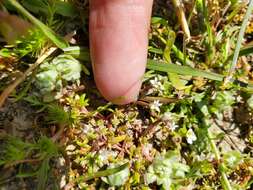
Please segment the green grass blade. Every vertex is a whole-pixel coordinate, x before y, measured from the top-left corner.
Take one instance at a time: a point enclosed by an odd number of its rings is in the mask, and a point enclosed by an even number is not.
[[[159,62],[154,60],[148,60],[147,68],[153,70],[164,72],[174,73],[182,75],[187,75],[197,77],[202,77],[213,80],[219,81],[223,81],[224,76],[219,74],[208,72],[186,66],[182,66],[173,64],[167,64],[163,62]]]
[[[243,56],[248,55],[253,53],[253,42],[251,42],[245,45],[245,46],[240,49],[239,56]],[[225,63],[226,63],[231,60],[232,60],[234,55],[232,53],[227,59]]]
[[[48,158],[47,158],[43,160],[42,164],[39,169],[37,175],[38,179],[38,183],[37,190],[45,190],[46,188],[47,183],[48,179],[48,173],[50,169],[49,163],[50,159]]]
[[[227,176],[227,175],[224,169],[225,168],[224,163],[220,162],[222,163],[219,163],[219,171],[221,175],[221,183],[224,190],[232,190],[232,188]],[[213,152],[216,160],[219,161],[221,160],[221,158],[218,148],[215,143],[213,139],[214,139],[214,138],[210,132],[208,130],[208,137],[211,148],[211,149]]]
[[[196,77],[201,77],[206,78],[211,80],[220,81],[224,81],[225,76],[211,72],[204,71],[186,66],[177,65],[173,64],[169,64],[161,61],[151,60],[149,58],[147,65],[147,69],[163,72],[170,73],[175,73],[181,75],[186,75]],[[236,79],[231,78],[229,81],[230,82],[241,87],[246,88],[251,91],[253,90],[253,84],[246,83]]]
[[[209,20],[209,14],[208,5],[207,1],[203,0],[202,0],[204,21],[205,25],[205,27],[207,34],[207,39],[206,43],[207,49],[207,53],[206,55],[208,64],[211,64],[213,59],[213,56],[215,52],[215,42],[214,35],[213,33],[211,24]]]
[[[239,54],[240,56],[252,54],[253,52],[253,43],[249,43],[251,44],[248,44],[242,48],[241,49]]]
[[[194,63],[187,57],[185,57],[184,53],[179,50],[175,45],[172,45],[172,50],[177,58],[184,64],[184,62],[186,66],[187,65],[193,67],[194,65]]]
[[[87,176],[81,177],[77,180],[79,181],[83,181],[82,182],[88,181],[95,178],[103,177],[111,175],[119,172],[127,168],[128,166],[129,168],[129,163],[126,163],[122,165],[121,166],[110,169],[108,169],[101,171],[96,172],[92,174],[87,175]]]
[[[236,68],[237,61],[240,53],[240,50],[244,35],[247,25],[247,24],[252,13],[253,7],[253,0],[250,0],[250,2],[242,24],[241,27],[238,37],[236,46],[232,62],[229,70],[228,77],[229,78],[233,76],[231,75],[233,75]]]
[[[62,38],[56,35],[54,31],[52,30],[39,20],[32,15],[21,5],[15,0],[7,0],[7,2],[8,2],[13,6],[28,19],[29,19],[31,23],[32,23],[41,30],[44,34],[46,36],[58,47],[61,49],[68,47],[68,43]]]
[[[65,48],[63,50],[65,54],[73,56],[73,57],[82,61],[88,61],[89,63],[90,59],[90,56],[89,49],[85,47],[76,46],[73,46]]]

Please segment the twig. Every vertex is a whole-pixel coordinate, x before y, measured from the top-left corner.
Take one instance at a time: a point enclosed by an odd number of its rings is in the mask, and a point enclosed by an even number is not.
[[[60,124],[59,127],[59,129],[56,133],[51,139],[53,142],[56,142],[61,136],[64,131],[64,130],[66,126],[65,124]]]
[[[229,1],[228,3],[224,8],[222,12],[221,18],[219,19],[217,23],[216,23],[214,28],[216,28],[214,30],[216,31],[220,24],[223,20],[223,16],[224,17],[231,6],[231,2]]]
[[[214,120],[215,124],[225,133],[224,138],[224,140],[235,150],[237,150],[241,152],[243,151],[241,150],[240,149],[234,141],[230,136],[229,134],[231,134],[234,130],[235,129],[230,130],[226,130],[222,127],[224,126],[219,125],[216,120]]]
[[[243,22],[241,26],[237,41],[235,50],[232,62],[227,76],[224,81],[225,84],[229,82],[231,78],[232,78],[236,68],[237,62],[239,56],[240,50],[244,35],[247,25],[249,19],[251,15],[253,8],[253,0],[250,0],[250,2],[246,13],[244,17]]]
[[[157,120],[157,121],[153,123],[145,129],[141,136],[144,137],[148,135],[154,134],[153,133],[160,121],[161,120]]]
[[[145,102],[149,103],[155,101],[155,100],[159,100],[159,102],[166,104],[170,103],[174,103],[179,101],[179,99],[175,98],[160,97],[146,96],[144,97],[139,99],[139,101]]]
[[[18,78],[3,91],[0,96],[0,108],[2,107],[5,101],[8,97],[15,89],[19,84],[23,82],[30,73],[37,67],[47,58],[54,52],[55,52],[57,48],[56,47],[52,47],[50,48],[38,58],[36,62],[32,65],[23,73],[21,77]]]

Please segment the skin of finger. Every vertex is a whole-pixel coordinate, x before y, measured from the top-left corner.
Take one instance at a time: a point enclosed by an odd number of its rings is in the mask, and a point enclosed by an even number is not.
[[[123,104],[135,101],[138,95],[146,65],[147,57],[148,33],[153,0],[90,0],[90,43],[92,63],[96,84],[102,95],[108,100],[118,104]]]

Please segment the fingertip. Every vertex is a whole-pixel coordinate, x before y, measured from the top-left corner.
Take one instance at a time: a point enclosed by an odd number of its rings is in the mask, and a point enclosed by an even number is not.
[[[99,81],[96,82],[97,84],[98,89],[105,99],[115,104],[120,105],[128,104],[133,102],[137,101],[138,97],[142,82],[140,80],[131,85],[127,88],[124,88],[127,90],[119,90],[115,85],[111,84],[101,85]]]
[[[148,33],[149,23],[152,5],[153,0],[92,0],[90,15],[90,39],[91,55],[93,70],[97,87],[103,96],[108,100],[116,104],[127,104],[137,100],[142,81],[142,77],[145,71],[147,59]]]

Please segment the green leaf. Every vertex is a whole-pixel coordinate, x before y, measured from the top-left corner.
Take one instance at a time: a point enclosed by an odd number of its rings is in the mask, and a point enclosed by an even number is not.
[[[169,78],[174,88],[176,88],[178,90],[183,90],[187,88],[189,88],[189,86],[185,86],[184,82],[180,78],[178,75],[179,74],[173,73],[168,74],[169,76]]]
[[[60,15],[73,18],[74,17],[78,16],[78,12],[76,8],[70,3],[66,1],[55,1],[53,4],[55,11],[55,13]],[[39,0],[23,0],[22,3],[25,8],[32,12],[37,13],[41,12],[47,15],[48,13],[48,6],[52,6],[50,2]]]
[[[124,185],[128,178],[130,174],[129,168],[127,167],[122,170],[106,177],[107,178],[102,178],[103,180],[111,186],[119,186]],[[119,166],[119,164],[113,164],[108,167],[111,168]]]
[[[149,47],[148,50],[149,52],[157,54],[163,55],[163,50],[161,49],[156,48],[152,47]]]
[[[21,1],[23,6],[30,11],[34,13],[38,13],[41,12],[46,14],[48,13],[47,6],[45,2],[46,1],[40,0],[23,0]]]
[[[36,85],[40,90],[42,93],[46,93],[52,91],[56,88],[56,85],[55,85],[57,81],[58,76],[58,72],[55,70],[51,70],[53,69],[45,71],[44,71],[37,74],[36,77]]]
[[[78,11],[73,5],[66,1],[57,1],[55,4],[56,9],[56,13],[61,15],[63,16],[70,17],[74,17],[78,16]]]
[[[223,158],[226,165],[227,166],[230,168],[235,168],[239,163],[243,161],[243,155],[238,151],[231,151],[226,153],[225,153]]]
[[[166,62],[170,63],[171,61],[171,56],[170,58],[171,50],[175,41],[176,36],[174,31],[173,30],[169,30],[168,33],[166,44],[166,46],[164,50],[163,56],[166,61]]]
[[[41,166],[40,165],[40,169],[39,169],[37,174],[38,182],[37,190],[45,190],[46,188],[47,183],[48,179],[48,173],[50,169],[49,163],[50,159],[49,158],[45,158],[47,159],[44,159]]]
[[[90,56],[89,49],[85,47],[75,46],[70,46],[72,47],[68,47],[63,49],[64,53],[64,54],[69,55],[70,55],[75,58],[82,61],[90,61]]]
[[[219,81],[223,81],[224,76],[219,74],[203,71],[202,71],[198,69],[192,68],[188,66],[182,66],[174,64],[168,64],[164,62],[160,61],[152,60],[149,59],[148,61],[147,68],[153,70],[170,73],[174,73],[182,75],[186,75],[191,76],[208,78],[209,79]]]
[[[188,165],[181,163],[180,162],[180,156],[179,152],[175,151],[169,151],[164,155],[158,155],[154,160],[152,164],[148,167],[148,171],[145,175],[146,183],[148,184],[152,183],[156,181],[158,185],[163,185],[161,186],[165,189],[170,189],[172,184],[174,180],[180,179],[184,179],[185,177],[185,173],[188,173],[190,169]]]
[[[19,173],[15,176],[18,178],[24,178],[33,177],[37,175],[37,173],[35,172],[29,172],[31,173],[25,172],[27,173]]]
[[[253,42],[251,42],[247,44],[240,49],[239,56],[241,56],[248,55],[253,53]],[[233,59],[234,54],[231,54],[227,59],[225,63],[226,63],[231,60]]]
[[[24,142],[20,139],[12,136],[9,136],[4,139],[3,145],[0,147],[4,150],[0,152],[0,165],[7,164],[11,164],[11,163],[16,161],[25,159],[33,147],[33,145],[29,143]]]
[[[235,50],[233,56],[232,62],[231,62],[229,71],[227,77],[227,78],[232,77],[236,69],[237,62],[240,52],[242,43],[244,39],[244,34],[247,27],[249,21],[250,21],[253,9],[253,0],[250,0],[248,5],[247,10],[243,19],[243,21],[240,27],[240,29],[237,40]]]
[[[193,68],[188,66],[184,66],[173,64],[168,64],[162,61],[150,60],[149,58],[147,65],[147,67],[148,69],[162,72],[171,73],[175,73],[181,75],[185,75],[197,77],[201,77],[213,80],[222,82],[224,80],[224,76],[220,74],[218,74],[211,72],[203,71],[199,69]],[[253,84],[243,82],[235,79],[231,79],[230,82],[241,87],[247,88],[247,89],[252,91],[253,89]]]
[[[50,63],[46,62],[41,65],[38,73],[36,74],[36,78],[35,82],[36,86],[40,91],[42,95],[48,95],[44,98],[49,97],[46,99],[51,100],[53,97],[53,92],[57,93],[55,96],[56,99],[60,97],[61,95],[61,91],[64,85],[68,82],[77,82],[80,78],[81,76],[82,66],[79,61],[74,58],[70,55],[65,55],[63,54],[53,59]]]
[[[74,58],[70,55],[60,55],[54,59],[53,60],[51,64],[55,67],[57,71],[64,80],[69,81],[75,81],[79,79],[80,79],[81,75],[82,68],[80,62]]]
[[[58,155],[58,146],[52,141],[53,140],[47,137],[43,136],[39,139],[39,140],[37,144],[36,145],[36,149],[37,147],[40,151],[42,155],[42,157],[44,156],[46,158],[50,158],[54,157]]]
[[[71,123],[70,114],[65,111],[61,106],[57,105],[50,105],[50,107],[49,105],[47,109],[48,111],[48,116],[46,118],[47,121],[52,124],[69,124]]]
[[[88,181],[95,178],[103,177],[107,176],[112,175],[121,171],[124,170],[129,167],[129,163],[126,163],[118,167],[112,168],[107,169],[103,171],[99,171],[91,174],[89,174],[86,176],[80,177],[78,180],[78,182],[83,182]]]
[[[169,25],[168,24],[167,20],[160,17],[152,17],[151,22],[153,24],[161,24],[165,26]]]
[[[0,51],[0,56],[5,57],[11,57],[12,56],[12,52],[8,49],[6,48],[2,48]],[[0,25],[1,25],[1,24],[0,23]],[[0,30],[1,30],[1,29],[0,28]]]
[[[150,173],[147,173],[145,177],[146,177],[146,181],[148,185],[149,184],[153,183],[157,180],[157,176],[153,173],[149,172]]]

